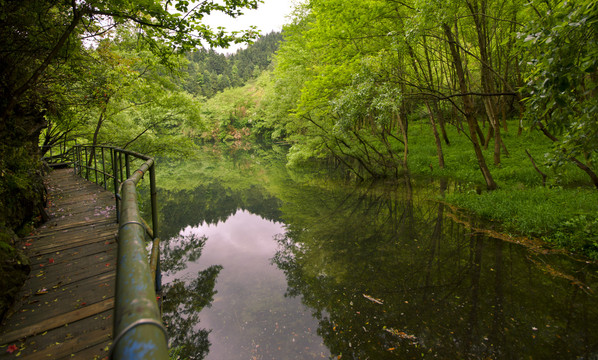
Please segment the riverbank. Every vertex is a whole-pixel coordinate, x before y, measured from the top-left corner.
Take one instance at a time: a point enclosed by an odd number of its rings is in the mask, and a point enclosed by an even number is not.
[[[446,128],[451,146],[442,143],[446,166],[442,170],[437,165],[436,148],[429,126],[423,123],[410,127],[410,141],[409,168],[414,175],[451,178],[461,184],[456,191],[447,194],[445,201],[468,210],[484,219],[500,223],[503,231],[514,234],[540,238],[551,247],[560,248],[598,260],[598,191],[593,187],[586,174],[571,163],[557,168],[551,168],[544,164],[545,154],[549,153],[553,144],[538,131],[526,129],[518,136],[516,122],[509,122],[509,131],[501,133],[509,155],[502,154],[500,166],[492,165],[492,148],[484,151],[491,172],[500,189],[493,191],[485,191],[484,181],[478,167],[471,143],[466,137],[458,135],[455,127]],[[526,151],[531,155],[540,171],[547,175],[545,186],[539,172],[535,170]]]

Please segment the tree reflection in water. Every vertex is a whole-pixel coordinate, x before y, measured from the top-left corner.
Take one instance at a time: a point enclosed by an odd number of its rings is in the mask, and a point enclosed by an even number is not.
[[[176,279],[164,285],[163,292],[163,319],[168,329],[170,346],[174,354],[183,359],[203,359],[209,351],[208,330],[199,328],[199,314],[202,309],[210,306],[216,293],[214,289],[217,276],[222,271],[222,266],[214,265],[198,272],[196,277],[189,279]],[[169,243],[162,246],[162,269],[165,274],[173,273],[185,269],[188,263],[196,260],[200,257],[206,238],[191,234],[184,236],[181,235],[170,239]]]
[[[380,191],[377,187],[357,189],[350,193],[339,191],[289,191],[282,208],[287,228],[286,235],[278,239],[281,248],[273,261],[285,272],[288,283],[288,295],[301,297],[303,303],[312,309],[319,322],[318,332],[333,355],[343,359],[450,358],[474,359],[489,358],[588,358],[598,352],[598,313],[595,296],[559,275],[549,274],[536,264],[551,264],[551,269],[573,274],[592,288],[596,283],[596,266],[583,266],[566,256],[532,253],[523,247],[477,234],[445,218],[446,205],[429,200],[431,196],[414,191],[417,187],[408,180],[399,190]],[[305,204],[312,208],[305,212]]]

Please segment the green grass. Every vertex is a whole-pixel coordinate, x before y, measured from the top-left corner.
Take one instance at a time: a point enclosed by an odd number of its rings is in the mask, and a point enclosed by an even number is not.
[[[502,134],[509,153],[509,157],[502,155],[500,166],[493,166],[492,148],[485,151],[486,160],[499,189],[494,191],[482,191],[479,195],[477,189],[484,189],[485,184],[473,152],[473,148],[467,137],[458,134],[454,127],[448,128],[451,146],[443,145],[446,165],[446,169],[439,169],[434,141],[427,124],[415,125],[410,130],[410,168],[413,173],[442,177],[448,177],[460,183],[459,190],[447,195],[446,201],[467,209],[485,219],[500,222],[506,232],[542,238],[550,245],[585,255],[598,261],[598,191],[593,187],[586,174],[572,164],[555,170],[544,165],[545,156],[551,149],[551,142],[537,131],[525,131],[518,137],[516,123],[509,123],[510,131]],[[531,153],[539,168],[548,175],[547,187],[542,187],[542,178],[534,169],[525,151],[526,149]]]
[[[484,218],[500,222],[506,231],[530,236],[543,238],[549,244],[598,259],[598,191],[591,189],[567,189],[538,187],[525,189],[509,189],[505,188],[490,192],[485,192],[479,195],[468,192],[452,193],[447,196],[447,201],[461,207],[468,209]]]
[[[585,173],[572,164],[562,167],[557,171],[544,166],[545,155],[551,150],[552,142],[538,131],[524,130],[521,136],[517,136],[517,127],[515,122],[509,122],[509,131],[501,133],[510,155],[501,155],[501,163],[498,167],[493,164],[493,141],[488,149],[484,151],[486,161],[495,180],[500,187],[511,187],[516,186],[520,188],[542,186],[542,178],[534,169],[525,151],[527,149],[533,157],[540,169],[549,176],[549,185],[555,185],[567,187],[580,185],[591,187],[589,179]],[[484,185],[484,181],[478,166],[471,143],[467,137],[458,133],[454,126],[448,126],[447,130],[451,145],[442,144],[446,166],[444,170],[438,167],[436,148],[428,123],[421,122],[410,128],[410,147],[409,162],[410,170],[415,173],[445,176],[465,183],[469,182]]]

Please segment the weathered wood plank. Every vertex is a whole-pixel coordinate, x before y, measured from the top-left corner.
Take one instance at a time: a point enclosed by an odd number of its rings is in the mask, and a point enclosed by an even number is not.
[[[103,276],[89,278],[62,286],[61,284],[56,287],[39,289],[30,296],[27,300],[20,308],[18,314],[13,314],[15,321],[22,321],[14,323],[14,331],[32,325],[37,322],[51,318],[67,312],[79,309],[104,300],[114,296],[114,285],[115,278],[113,274],[108,273]],[[40,312],[39,317],[32,318],[28,312]]]
[[[106,343],[111,340],[111,336],[107,336],[104,330],[98,329],[63,342],[57,342],[52,346],[46,348],[40,351],[34,352],[21,358],[24,360],[40,360],[68,358],[73,358],[77,352],[79,356],[83,355],[80,352],[96,345],[106,344],[100,347],[99,351],[94,351],[93,354],[101,353],[102,351],[108,354],[108,352],[105,348],[109,346]],[[87,359],[91,359],[94,357],[90,357]]]
[[[105,331],[111,328],[113,323],[112,310],[109,310],[88,318],[83,321],[68,324],[48,331],[39,336],[30,337],[16,343],[19,348],[22,357],[35,359],[41,354],[46,355],[46,359],[68,358],[71,359],[104,359],[107,353],[104,349],[111,344],[112,336]],[[90,336],[97,337],[96,341],[90,340]],[[79,354],[89,354],[87,355],[79,356]],[[71,353],[65,354],[68,350]],[[63,347],[64,343],[68,347]]]
[[[58,251],[90,245],[98,243],[110,243],[106,245],[114,244],[114,240],[116,235],[115,232],[101,233],[86,232],[88,233],[81,233],[75,236],[61,236],[53,238],[53,242],[45,246],[32,247],[33,256],[41,256],[45,254],[54,253]]]
[[[35,257],[31,259],[31,263],[32,269],[39,267],[55,266],[59,264],[63,261],[72,261],[82,257],[97,254],[106,251],[106,247],[112,247],[115,241],[113,234],[103,236],[101,235],[97,241],[91,241],[84,245],[85,249],[81,246],[77,247],[71,247],[56,251],[44,252],[46,251],[35,251]]]
[[[69,230],[80,230],[88,228],[93,224],[93,228],[105,226],[106,227],[113,227],[116,222],[114,218],[102,218],[96,219],[92,216],[89,217],[80,219],[78,218],[72,219],[77,222],[73,222],[65,223],[58,225],[58,223],[50,224],[47,228],[43,229],[44,231],[37,234],[33,234],[23,239],[27,240],[37,240],[65,233]]]
[[[0,335],[0,343],[5,344],[17,341],[21,339],[29,337],[33,335],[39,334],[52,329],[96,315],[114,307],[114,298],[110,298],[102,301],[70,312],[65,314],[62,314],[27,327]]]

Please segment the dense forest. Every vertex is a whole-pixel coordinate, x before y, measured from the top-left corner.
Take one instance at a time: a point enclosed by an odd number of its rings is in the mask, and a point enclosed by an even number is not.
[[[558,246],[596,258],[598,254],[598,96],[598,5],[593,1],[452,0],[441,2],[381,0],[307,0],[298,5],[284,32],[258,35],[254,29],[232,34],[206,27],[202,22],[203,15],[216,10],[234,17],[259,4],[258,0],[228,0],[225,6],[206,1],[192,9],[187,1],[146,1],[141,4],[119,1],[39,1],[2,2],[0,22],[0,259],[3,275],[27,266],[18,249],[18,237],[27,233],[43,216],[44,199],[42,158],[49,147],[66,141],[110,145],[158,156],[191,156],[200,144],[224,143],[235,149],[257,142],[275,142],[289,145],[289,166],[328,165],[342,170],[349,181],[392,180],[411,175],[452,178],[462,184],[463,192],[448,195],[446,201],[473,210],[478,214],[501,222],[506,230],[542,238]],[[254,44],[231,55],[218,54],[211,48],[255,40]],[[20,278],[2,279],[1,288],[8,295],[19,287]],[[537,210],[548,198],[550,206]]]
[[[257,77],[260,73],[268,68],[272,60],[272,56],[278,48],[283,35],[279,32],[274,32],[262,36],[253,44],[249,48],[240,50],[236,53],[228,56],[212,50],[201,49],[185,54],[189,62],[183,78],[182,88],[191,94],[210,98],[228,88],[242,86],[248,81]]]

